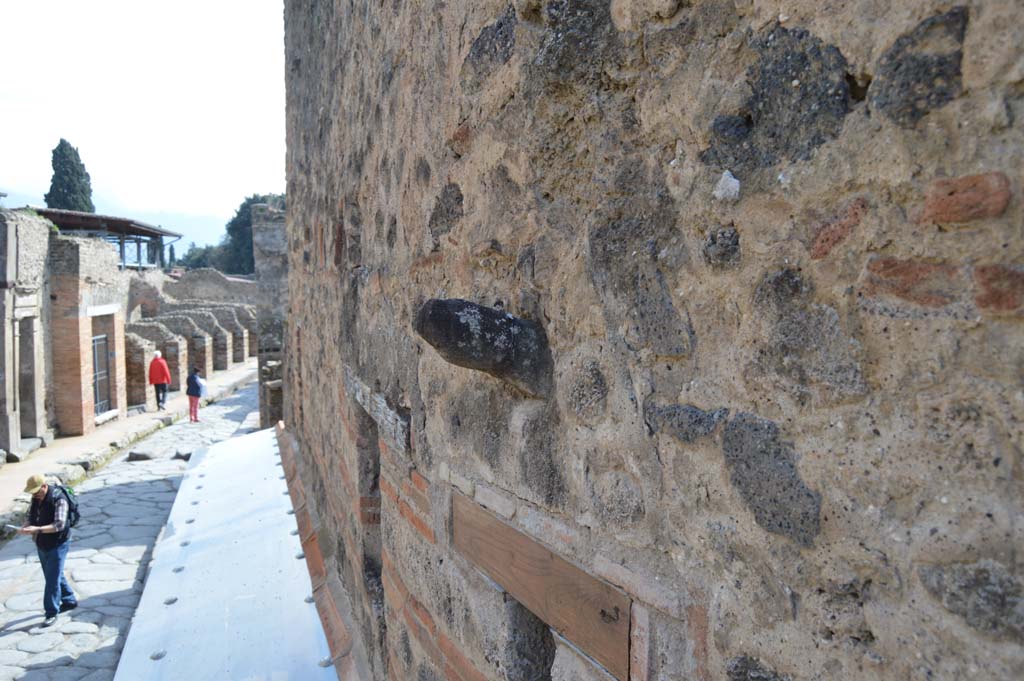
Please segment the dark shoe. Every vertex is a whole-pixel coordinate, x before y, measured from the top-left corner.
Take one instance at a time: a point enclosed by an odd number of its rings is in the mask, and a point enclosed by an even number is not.
[[[53,625],[57,622],[57,615],[47,616],[43,622],[40,626],[44,628],[49,627]]]
[[[78,607],[78,602],[77,601],[73,602],[69,602],[61,603],[60,608],[61,613],[73,610]]]

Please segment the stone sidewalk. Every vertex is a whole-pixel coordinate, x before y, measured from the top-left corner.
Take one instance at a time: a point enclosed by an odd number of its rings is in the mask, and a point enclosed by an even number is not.
[[[152,548],[165,522],[177,492],[186,463],[174,457],[258,428],[258,396],[256,384],[251,384],[235,394],[200,410],[200,424],[184,422],[165,428],[131,446],[132,451],[149,453],[152,459],[129,462],[126,453],[77,487],[83,517],[75,531],[65,573],[79,599],[79,609],[60,615],[57,625],[41,629],[43,580],[33,544],[26,536],[13,539],[0,549],[0,681],[109,681],[113,678],[132,617],[140,597]]]

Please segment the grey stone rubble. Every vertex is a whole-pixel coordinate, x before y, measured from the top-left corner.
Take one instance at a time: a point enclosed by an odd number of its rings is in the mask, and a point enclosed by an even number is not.
[[[199,424],[184,422],[161,430],[138,443],[136,449],[150,453],[153,459],[129,462],[124,454],[77,487],[83,517],[75,531],[65,573],[79,599],[79,608],[59,616],[57,624],[49,628],[41,628],[43,578],[31,540],[20,536],[0,548],[0,681],[109,681],[113,678],[127,633],[142,591],[152,547],[162,529],[177,492],[186,463],[174,457],[258,428],[257,387],[252,383],[239,392],[201,410]]]

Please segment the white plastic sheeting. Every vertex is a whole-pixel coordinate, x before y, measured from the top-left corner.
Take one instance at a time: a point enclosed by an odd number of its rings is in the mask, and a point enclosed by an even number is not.
[[[335,681],[335,669],[320,664],[329,657],[328,646],[311,596],[311,586],[272,428],[219,443],[193,455],[164,530],[154,550],[154,560],[118,666],[114,681]]]

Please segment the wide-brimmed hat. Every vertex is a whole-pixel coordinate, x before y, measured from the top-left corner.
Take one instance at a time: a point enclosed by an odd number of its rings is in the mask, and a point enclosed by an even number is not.
[[[28,478],[24,492],[31,494],[35,494],[42,486],[46,484],[44,476],[37,474]]]

